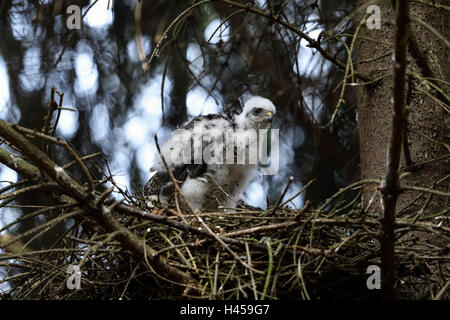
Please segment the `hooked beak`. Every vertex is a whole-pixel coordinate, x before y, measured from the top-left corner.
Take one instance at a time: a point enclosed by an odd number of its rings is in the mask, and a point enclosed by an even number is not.
[[[273,113],[269,111],[270,112],[267,112],[266,116],[268,121],[272,122],[270,121],[272,121]]]

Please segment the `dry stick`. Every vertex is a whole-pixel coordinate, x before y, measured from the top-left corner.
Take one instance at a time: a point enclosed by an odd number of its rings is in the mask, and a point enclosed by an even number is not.
[[[317,214],[316,216],[324,210],[329,204],[340,196],[345,192],[348,190],[361,187],[362,186],[368,184],[378,184],[381,182],[377,179],[364,179],[366,180],[361,180],[359,181],[342,188],[325,201],[323,205],[317,209]]]
[[[49,105],[49,110],[47,114],[44,118],[44,125],[41,131],[45,134],[52,135],[56,132],[56,130],[60,117],[61,112],[63,107],[62,106],[64,94],[56,90],[56,86],[52,86],[51,91],[51,100],[48,105]],[[50,143],[44,141],[43,145],[43,149],[48,156],[52,158],[50,146]],[[51,123],[55,109],[57,112],[56,119],[52,127]],[[55,96],[56,92],[60,97],[58,105],[55,101]]]
[[[20,158],[19,156],[9,152],[3,148],[0,148],[0,162],[1,162],[24,177],[28,178],[32,181],[39,181],[41,177],[40,171],[34,166],[30,164],[26,161]]]
[[[1,181],[3,182],[7,182],[10,184],[0,189],[0,194],[1,194],[11,189],[20,187],[28,182],[28,179],[22,179],[24,180],[20,180],[14,183],[13,183],[10,181]],[[0,151],[3,151],[3,149],[0,149]],[[2,162],[1,160],[0,158],[0,162]]]
[[[382,285],[385,299],[396,299],[395,281],[396,281],[394,252],[395,238],[394,234],[395,224],[395,215],[397,199],[400,192],[399,179],[399,171],[402,146],[407,119],[406,98],[406,78],[407,58],[408,36],[408,27],[409,19],[408,14],[409,0],[397,1],[395,51],[394,74],[394,86],[393,90],[394,100],[394,110],[393,114],[387,159],[386,172],[380,187],[382,196],[382,209],[383,211],[380,243],[381,247]]]
[[[449,279],[446,283],[438,293],[433,299],[434,300],[440,300],[442,296],[443,296],[450,284],[450,280]]]
[[[402,188],[400,189],[407,191],[411,190],[414,191],[419,191],[427,193],[445,197],[450,197],[450,193],[448,192],[437,190],[429,188],[422,187],[418,186],[402,186]]]
[[[43,182],[45,183],[41,183],[33,185],[4,194],[0,194],[0,200],[7,199],[12,197],[16,197],[30,191],[39,190],[53,189],[58,186],[58,185],[52,182]]]
[[[291,175],[288,180],[288,182],[282,193],[276,203],[272,210],[270,211],[269,215],[272,215],[278,208],[286,193],[294,179]]]
[[[214,277],[212,289],[212,294],[213,298],[216,298],[217,294],[217,284],[219,269],[219,259],[221,251],[220,249],[219,249],[216,254],[216,257],[214,263]]]
[[[315,178],[311,180],[308,183],[302,187],[299,192],[298,192],[293,196],[287,200],[282,203],[281,205],[282,207],[286,205],[288,203],[296,198],[305,191],[308,186],[316,180]]]
[[[57,126],[59,122],[62,110],[64,109],[62,106],[64,97],[64,93],[62,92],[56,91],[60,98],[59,102],[59,106],[57,108],[57,115],[52,128],[49,133],[51,135],[55,135]]]
[[[54,98],[55,96],[56,87],[52,85],[50,96],[51,96],[51,100],[48,104],[49,110],[43,119],[43,126],[41,130],[44,134],[48,134],[50,130],[53,113],[57,108],[58,106],[56,103]],[[46,142],[46,147],[47,149],[48,145]]]
[[[256,285],[253,272],[252,270],[249,270],[250,275],[251,279],[252,287],[254,295],[255,300],[258,300],[258,297]],[[245,246],[246,253],[247,259],[249,264],[252,265],[251,259],[251,255],[249,249],[248,243],[246,241]]]
[[[236,200],[228,193],[223,189],[217,181],[212,175],[208,173],[207,176],[215,185],[226,197],[232,201],[237,205],[239,205],[239,202]],[[216,199],[217,201],[217,198]]]

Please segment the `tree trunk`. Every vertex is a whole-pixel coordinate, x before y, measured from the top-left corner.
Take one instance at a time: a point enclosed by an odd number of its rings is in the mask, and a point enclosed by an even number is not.
[[[434,1],[435,5],[413,2],[410,7],[410,35],[408,49],[409,64],[407,70],[408,74],[407,105],[410,109],[404,142],[400,174],[400,186],[416,186],[449,192],[450,157],[449,136],[450,131],[448,109],[449,104],[445,96],[415,77],[412,72],[424,78],[438,78],[430,81],[441,88],[448,96],[450,75],[449,51],[448,42],[450,31],[450,12],[444,8],[437,7],[445,1]],[[357,91],[358,121],[360,139],[361,179],[373,178],[382,179],[386,169],[386,156],[390,133],[393,108],[393,61],[395,25],[391,22],[395,21],[395,9],[389,4],[382,4],[381,8],[381,29],[369,29],[365,24],[361,29],[356,45],[356,64],[358,72],[369,75],[372,79],[383,78],[374,84],[359,87]],[[435,214],[442,217],[448,211],[449,203],[448,197],[417,191],[403,191],[398,198],[396,216],[416,218],[426,215]],[[379,188],[372,185],[363,189],[363,205],[373,212],[381,213]],[[355,25],[360,23],[371,1],[357,0],[357,6],[361,9],[356,17]],[[420,233],[397,239],[397,243],[401,241],[412,241]],[[434,238],[431,243],[444,240]]]

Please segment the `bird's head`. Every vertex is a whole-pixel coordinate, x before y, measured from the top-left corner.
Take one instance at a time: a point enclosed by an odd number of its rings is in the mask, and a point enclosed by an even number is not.
[[[235,116],[235,123],[239,129],[267,129],[270,125],[273,117],[276,111],[274,104],[268,99],[258,96],[254,96],[247,101],[244,105],[243,109],[241,113]]]

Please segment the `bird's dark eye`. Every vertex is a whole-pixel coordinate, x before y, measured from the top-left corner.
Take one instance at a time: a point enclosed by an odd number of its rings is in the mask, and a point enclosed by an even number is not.
[[[253,114],[258,115],[262,113],[263,109],[259,108],[255,108],[254,110],[253,108]]]

